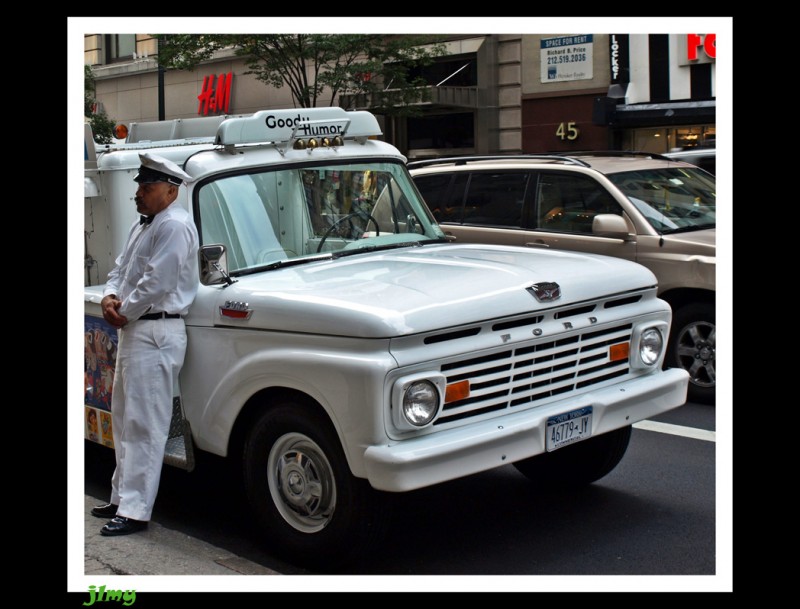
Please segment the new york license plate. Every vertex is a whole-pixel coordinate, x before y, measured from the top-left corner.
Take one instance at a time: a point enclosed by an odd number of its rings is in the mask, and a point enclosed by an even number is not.
[[[548,452],[573,443],[586,439],[591,436],[592,406],[588,406],[565,413],[549,417],[547,421],[546,440],[546,448]]]

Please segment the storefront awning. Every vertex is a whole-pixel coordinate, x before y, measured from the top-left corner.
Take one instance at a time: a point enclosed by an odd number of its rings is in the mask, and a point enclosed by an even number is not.
[[[698,123],[716,123],[716,101],[711,99],[706,101],[696,101],[634,104],[608,104],[602,117],[602,124],[617,128],[648,127],[676,125]]]

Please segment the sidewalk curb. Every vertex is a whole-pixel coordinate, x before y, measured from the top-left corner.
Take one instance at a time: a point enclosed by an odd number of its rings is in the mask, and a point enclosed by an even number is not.
[[[146,530],[130,535],[115,537],[103,537],[99,532],[105,521],[90,514],[91,508],[98,503],[97,499],[87,495],[85,499],[85,555],[84,575],[281,575],[279,573],[197,539],[163,526],[152,521]]]

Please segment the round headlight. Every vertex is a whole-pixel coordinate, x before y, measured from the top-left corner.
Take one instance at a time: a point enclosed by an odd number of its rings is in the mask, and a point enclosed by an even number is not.
[[[663,340],[660,330],[651,328],[644,331],[641,335],[639,342],[639,354],[642,362],[648,365],[652,365],[657,362],[662,352],[663,346]]]
[[[431,421],[438,411],[439,397],[437,389],[435,385],[429,381],[422,380],[411,383],[404,391],[402,402],[402,408],[404,416],[408,422],[415,426],[421,427],[427,425]]]

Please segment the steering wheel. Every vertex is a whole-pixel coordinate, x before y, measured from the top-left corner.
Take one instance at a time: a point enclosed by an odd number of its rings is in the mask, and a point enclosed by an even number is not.
[[[351,213],[337,220],[326,230],[321,239],[317,249],[317,253],[321,252],[324,243],[328,237],[339,224],[345,221],[348,221],[357,216],[367,218],[367,226],[370,220],[375,225],[376,231],[376,236],[379,236],[380,230],[378,223],[372,215],[366,212],[354,212],[356,213]]]

